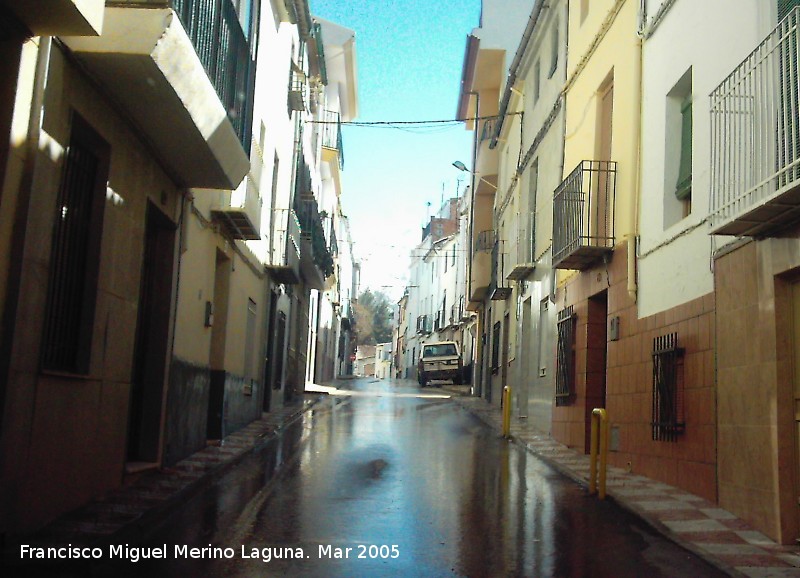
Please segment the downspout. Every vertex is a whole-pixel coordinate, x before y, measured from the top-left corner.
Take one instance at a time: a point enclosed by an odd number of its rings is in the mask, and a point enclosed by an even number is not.
[[[489,146],[490,150],[495,148],[503,127],[505,116],[507,112],[512,92],[512,88],[516,82],[517,78],[517,72],[521,64],[522,59],[527,50],[528,45],[534,29],[538,21],[545,2],[544,0],[539,0],[531,13],[522,37],[510,67],[501,102],[498,114],[498,120],[490,140]]]
[[[637,52],[634,72],[637,89],[635,104],[636,109],[634,116],[636,120],[633,137],[636,143],[636,167],[634,189],[634,197],[631,203],[631,231],[627,236],[627,292],[633,303],[637,303],[638,296],[637,271],[636,263],[639,228],[639,200],[641,192],[641,180],[642,176],[641,165],[642,134],[643,58],[644,31],[646,19],[646,0],[640,0],[636,37],[636,48]]]

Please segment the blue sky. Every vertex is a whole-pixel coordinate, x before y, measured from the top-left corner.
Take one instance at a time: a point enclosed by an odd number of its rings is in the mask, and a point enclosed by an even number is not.
[[[421,229],[431,211],[437,211],[443,198],[455,196],[457,187],[463,191],[467,175],[450,166],[455,159],[468,164],[471,156],[471,133],[459,125],[405,130],[369,127],[345,127],[343,132],[344,176],[342,201],[345,213],[350,217],[357,257],[362,261],[362,288],[381,289],[394,298],[402,294],[410,251],[420,241]],[[455,119],[466,37],[479,23],[480,0],[411,0],[402,2],[390,0],[310,0],[312,14],[354,30],[356,35],[359,112],[358,121],[401,121]]]

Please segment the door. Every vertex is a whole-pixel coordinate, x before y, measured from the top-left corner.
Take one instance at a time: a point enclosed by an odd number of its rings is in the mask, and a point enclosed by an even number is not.
[[[268,340],[264,362],[263,379],[265,384],[262,410],[269,413],[271,406],[272,390],[275,389],[274,383],[275,343],[277,336],[276,328],[277,326],[277,308],[279,296],[277,293],[271,291],[268,318]]]
[[[611,207],[611,198],[614,181],[609,177],[607,161],[612,160],[613,129],[613,106],[614,88],[613,77],[603,85],[600,92],[599,125],[597,145],[597,162],[593,168],[597,173],[592,179],[592,184],[596,186],[596,190],[590,192],[590,236],[594,238],[591,245],[601,247],[610,247],[610,238],[612,234],[609,211]]]
[[[534,326],[532,318],[532,299],[528,298],[523,302],[522,309],[521,322],[518,342],[518,346],[520,353],[520,367],[518,384],[518,416],[521,418],[528,418],[529,390],[536,381],[536,375],[533,365],[536,361],[533,352],[533,347],[536,341],[533,339],[534,331]]]
[[[129,413],[128,444],[127,461],[157,462],[159,455],[160,428],[167,357],[172,288],[175,224],[149,201],[146,214],[144,253],[141,274],[137,325]]]
[[[508,370],[510,354],[510,316],[508,312],[504,316],[502,335],[501,366],[501,392],[508,384]]]
[[[591,428],[591,413],[594,408],[605,408],[606,402],[607,333],[608,305],[607,290],[588,299],[587,330],[586,377],[585,437],[586,435],[585,447],[589,449],[589,444]]]
[[[793,320],[794,350],[793,352],[794,360],[794,380],[793,395],[794,415],[795,459],[795,493],[797,500],[798,508],[796,509],[797,523],[800,527],[800,283],[793,283],[792,288]]]

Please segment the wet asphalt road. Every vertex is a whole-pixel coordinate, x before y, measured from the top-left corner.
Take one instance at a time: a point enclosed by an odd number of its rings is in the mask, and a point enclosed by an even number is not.
[[[167,559],[126,564],[110,569],[118,576],[223,576],[227,577],[286,576],[594,576],[598,577],[721,576],[720,572],[668,541],[613,504],[588,497],[585,490],[516,445],[505,441],[447,398],[447,392],[435,387],[421,390],[412,382],[361,380],[353,382],[354,396],[332,396],[285,430],[262,451],[245,460],[184,506],[149,541],[149,546],[167,545]],[[175,559],[175,544],[199,548],[211,546],[232,558]]]

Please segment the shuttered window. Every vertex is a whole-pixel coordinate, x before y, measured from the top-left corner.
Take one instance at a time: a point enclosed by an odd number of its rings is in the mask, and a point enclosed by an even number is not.
[[[778,21],[782,20],[792,9],[800,5],[800,0],[778,0]]]
[[[574,313],[573,305],[558,312],[557,334],[558,332],[556,379],[555,390],[556,406],[568,405],[572,401],[574,394],[575,372],[575,329],[577,317]]]
[[[681,105],[681,140],[679,172],[676,190],[676,197],[680,200],[686,200],[691,198],[692,182],[692,97],[690,93],[683,101]]]
[[[42,367],[47,370],[85,374],[89,372],[90,350],[96,300],[104,210],[109,168],[110,146],[79,116],[73,113],[72,126],[56,208],[53,230],[50,270],[42,348]]]

